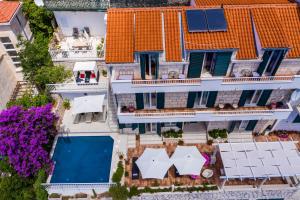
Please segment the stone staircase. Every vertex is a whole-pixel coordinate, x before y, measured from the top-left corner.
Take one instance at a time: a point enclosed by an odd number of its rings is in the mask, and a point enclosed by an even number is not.
[[[107,121],[110,128],[113,132],[119,132],[117,116],[117,105],[114,97],[109,87],[108,104],[108,111]]]
[[[228,141],[231,142],[253,142],[253,137],[251,132],[249,133],[232,133],[228,134]]]
[[[152,144],[163,144],[162,138],[159,135],[155,134],[140,134],[140,143],[141,145]]]
[[[37,94],[37,90],[36,89],[33,85],[26,81],[18,81],[12,95],[11,94],[10,100],[13,101],[21,97],[26,93],[28,93]]]
[[[205,143],[207,142],[207,138],[206,134],[194,134],[184,133],[183,135],[182,133],[182,138],[184,142],[184,143],[189,144]]]

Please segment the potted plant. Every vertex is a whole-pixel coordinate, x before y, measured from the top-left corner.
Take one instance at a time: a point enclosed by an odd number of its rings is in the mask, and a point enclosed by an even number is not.
[[[88,195],[84,193],[77,193],[76,195],[75,193],[75,198],[79,200],[87,200]]]
[[[49,200],[61,200],[62,199],[61,194],[55,193],[51,193],[48,197]]]
[[[128,112],[128,110],[127,106],[122,106],[121,108],[121,112]]]
[[[129,105],[131,106],[128,106],[128,111],[130,112],[134,112],[135,110],[134,106],[133,105]]]
[[[69,99],[66,99],[63,101],[63,105],[64,109],[69,110],[70,108],[70,103]]]
[[[103,69],[102,72],[103,77],[107,77],[107,70]]]
[[[270,105],[271,109],[276,109],[277,105],[276,102],[272,102]]]

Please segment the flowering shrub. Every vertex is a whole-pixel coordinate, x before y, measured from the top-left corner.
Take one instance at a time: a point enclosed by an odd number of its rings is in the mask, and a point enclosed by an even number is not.
[[[8,157],[8,161],[20,176],[27,177],[35,174],[40,169],[47,166],[49,170],[52,164],[48,151],[45,148],[48,143],[50,138],[53,137],[56,132],[55,121],[56,123],[57,117],[51,112],[52,104],[48,104],[41,107],[33,107],[27,110],[18,106],[14,106],[0,113],[0,154]]]

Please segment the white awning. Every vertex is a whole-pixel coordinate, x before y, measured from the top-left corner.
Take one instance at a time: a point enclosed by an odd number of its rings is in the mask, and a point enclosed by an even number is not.
[[[279,141],[277,142],[260,142],[238,143],[225,143],[219,144],[220,153],[224,168],[225,174],[222,178],[226,179],[245,178],[251,178],[253,179],[260,178],[283,177],[296,176],[300,174],[300,156],[294,141]],[[232,151],[228,152],[229,148]]]
[[[82,113],[102,112],[103,112],[103,106],[105,95],[92,95],[90,96],[86,96],[74,98],[74,102],[72,108],[72,114],[74,115]]]
[[[145,178],[163,179],[166,174],[168,170],[172,165],[172,164],[166,151],[164,148],[155,149],[153,148],[146,148],[143,153],[138,159],[136,163],[141,173],[142,177],[142,178],[147,179]]]
[[[82,71],[96,71],[97,67],[96,65],[96,61],[90,61],[88,62],[75,62],[73,70],[73,72]]]

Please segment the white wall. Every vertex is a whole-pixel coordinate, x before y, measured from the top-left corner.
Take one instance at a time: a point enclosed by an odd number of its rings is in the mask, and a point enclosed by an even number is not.
[[[85,27],[89,27],[92,36],[99,36],[103,37],[105,35],[106,31],[105,21],[104,20],[105,12],[95,11],[54,11],[54,13],[56,20],[64,35],[65,36],[72,36],[73,31],[73,27],[77,27],[80,30],[84,28]]]

